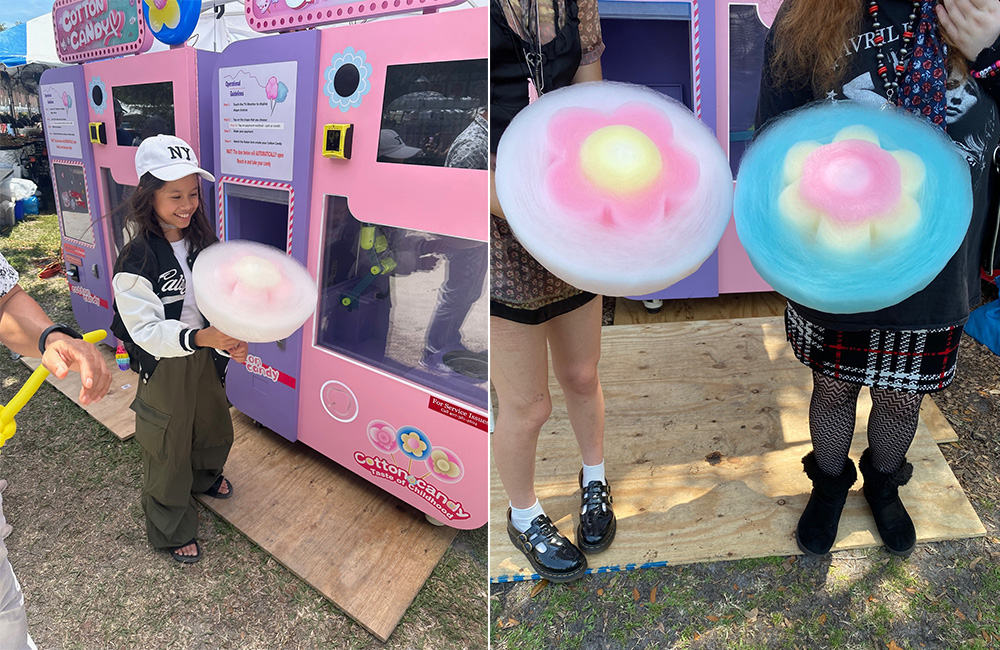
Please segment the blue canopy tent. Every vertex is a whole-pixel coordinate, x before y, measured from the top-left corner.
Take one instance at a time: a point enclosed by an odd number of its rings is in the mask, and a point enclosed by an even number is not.
[[[8,28],[0,33],[0,63],[7,67],[15,67],[27,64],[27,24],[23,23]]]

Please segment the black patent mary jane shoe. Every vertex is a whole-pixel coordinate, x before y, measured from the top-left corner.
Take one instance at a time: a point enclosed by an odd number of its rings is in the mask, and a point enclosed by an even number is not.
[[[586,487],[582,483],[583,475],[581,470],[579,480],[581,487],[581,516],[580,523],[577,529],[577,543],[584,552],[597,554],[606,549],[612,542],[616,533],[616,518],[613,510],[610,486],[606,483],[598,481],[590,481]]]
[[[583,576],[587,569],[587,561],[582,552],[558,531],[549,518],[543,514],[535,518],[527,530],[522,533],[515,528],[511,521],[511,512],[508,508],[507,517],[507,532],[512,543],[526,556],[536,574],[552,582],[558,583],[573,581]],[[535,546],[541,543],[546,548],[540,552]]]

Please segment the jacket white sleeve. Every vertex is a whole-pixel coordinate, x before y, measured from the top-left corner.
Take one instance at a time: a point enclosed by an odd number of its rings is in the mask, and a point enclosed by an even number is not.
[[[179,320],[166,319],[163,304],[155,292],[150,281],[140,275],[124,272],[114,274],[112,283],[119,314],[134,343],[156,358],[186,356],[195,352],[194,335],[197,330],[190,328]],[[177,300],[184,300],[181,295]]]

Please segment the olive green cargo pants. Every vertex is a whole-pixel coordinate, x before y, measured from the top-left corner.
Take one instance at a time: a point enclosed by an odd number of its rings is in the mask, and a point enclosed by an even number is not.
[[[141,499],[149,541],[155,548],[172,548],[186,544],[196,537],[198,522],[196,503],[192,495],[208,490],[221,474],[233,442],[233,428],[227,398],[208,349],[200,349],[190,356],[160,359],[148,382],[139,384],[136,397],[130,408],[136,413],[135,437],[141,447],[143,463],[143,487]]]

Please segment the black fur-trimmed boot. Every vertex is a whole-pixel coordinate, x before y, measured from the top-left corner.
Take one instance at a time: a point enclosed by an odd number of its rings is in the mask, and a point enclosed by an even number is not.
[[[898,489],[909,481],[912,475],[913,467],[904,457],[902,467],[890,474],[884,474],[877,471],[872,464],[870,450],[866,449],[860,460],[859,465],[864,480],[863,492],[872,512],[878,531],[887,550],[893,555],[907,556],[913,551],[916,541],[916,535],[913,523],[899,497]]]
[[[857,473],[854,463],[848,458],[840,475],[832,476],[825,474],[816,462],[814,452],[810,452],[802,460],[805,472],[814,485],[808,502],[799,520],[796,531],[797,544],[806,555],[821,556],[829,552],[836,539],[840,517],[845,504],[848,492],[857,479]]]

